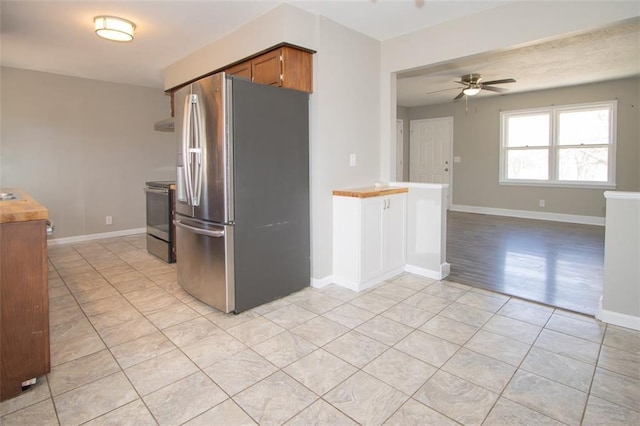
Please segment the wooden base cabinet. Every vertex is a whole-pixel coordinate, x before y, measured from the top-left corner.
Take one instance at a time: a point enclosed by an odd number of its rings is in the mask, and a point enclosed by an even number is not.
[[[29,221],[5,223],[0,223],[0,401],[19,395],[22,389],[22,382],[43,376],[50,371],[49,318],[46,241],[46,219]]]
[[[333,196],[333,259],[334,277],[338,284],[358,291],[370,287],[403,270],[406,263],[406,231],[407,193],[364,198],[337,196]]]

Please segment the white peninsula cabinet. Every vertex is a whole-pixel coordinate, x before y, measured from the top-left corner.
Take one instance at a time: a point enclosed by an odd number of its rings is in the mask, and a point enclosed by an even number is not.
[[[358,291],[372,286],[403,271],[406,263],[407,192],[407,188],[385,187],[381,188],[363,188],[333,191],[333,262],[334,280],[336,284]]]

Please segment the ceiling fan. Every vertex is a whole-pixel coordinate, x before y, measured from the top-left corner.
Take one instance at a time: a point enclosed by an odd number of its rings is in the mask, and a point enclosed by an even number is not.
[[[483,82],[481,74],[476,73],[460,76],[460,81],[453,81],[464,86],[461,91],[453,100],[455,101],[465,96],[475,96],[483,90],[502,93],[508,90],[500,87],[496,87],[493,85],[509,83],[514,83],[517,81],[512,78],[494,80]],[[428,92],[428,94],[449,90],[458,89],[457,87],[445,89],[432,92]]]
[[[492,86],[497,84],[514,83],[517,81],[512,78],[495,80],[483,82],[480,74],[473,73],[462,76],[460,81],[453,81],[456,83],[461,84],[464,86],[460,93],[454,98],[454,101],[459,99],[463,96],[475,96],[482,90],[486,90],[499,93],[507,91],[508,89]]]

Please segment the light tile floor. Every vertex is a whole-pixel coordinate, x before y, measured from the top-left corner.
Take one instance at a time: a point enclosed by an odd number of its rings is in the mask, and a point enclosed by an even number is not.
[[[0,425],[89,424],[245,425],[254,424],[322,425],[571,424],[599,425],[640,424],[640,332],[603,324],[592,318],[447,281],[440,282],[404,274],[361,294],[333,285],[320,289],[310,288],[236,316],[223,314],[190,297],[176,283],[175,265],[167,265],[146,253],[144,235],[49,247],[50,322],[52,371],[19,397],[0,403]]]

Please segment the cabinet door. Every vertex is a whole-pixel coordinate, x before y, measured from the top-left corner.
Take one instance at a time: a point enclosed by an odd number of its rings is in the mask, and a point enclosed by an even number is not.
[[[360,283],[376,277],[383,271],[383,259],[382,255],[383,251],[383,198],[379,197],[375,197],[362,200],[362,224],[362,241],[361,248],[362,252],[361,265],[361,274]]]
[[[406,264],[406,214],[407,198],[406,194],[399,194],[390,196],[385,198],[387,204],[383,216],[382,244],[383,250],[383,268],[384,272],[400,267]]]
[[[247,79],[247,80],[251,80],[252,76],[251,61],[246,61],[229,68],[224,71],[229,75],[232,75]]]
[[[282,72],[281,63],[281,49],[276,49],[276,50],[269,52],[255,58],[251,61],[253,82],[270,85],[281,86],[282,82],[281,76]]]

